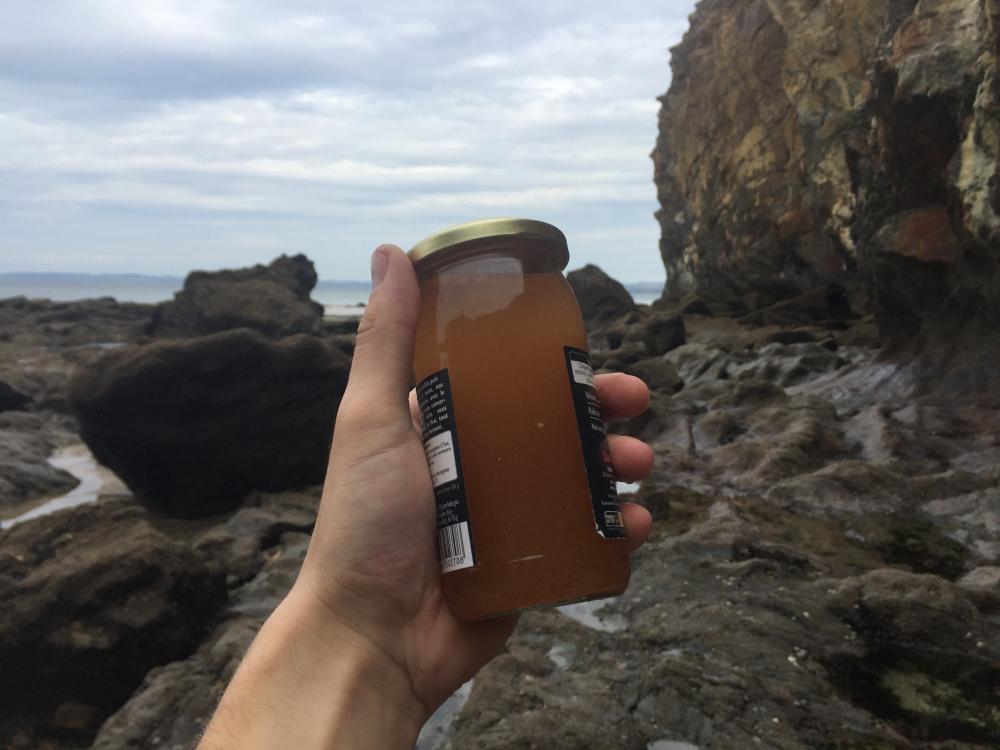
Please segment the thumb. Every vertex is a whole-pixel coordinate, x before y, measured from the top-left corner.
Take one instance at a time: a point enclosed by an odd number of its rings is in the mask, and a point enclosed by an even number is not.
[[[412,262],[401,249],[393,245],[382,245],[375,250],[371,258],[373,286],[366,309],[359,325],[355,350],[347,387],[341,404],[340,417],[346,418],[355,413],[361,420],[385,424],[398,420],[408,427],[412,426],[408,401],[408,393],[412,380],[415,333],[419,315],[420,291]]]

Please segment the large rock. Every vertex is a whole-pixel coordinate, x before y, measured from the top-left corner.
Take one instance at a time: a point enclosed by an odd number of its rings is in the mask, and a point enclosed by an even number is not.
[[[854,628],[864,651],[834,646],[822,657],[834,677],[854,700],[879,699],[883,713],[899,722],[910,722],[928,739],[955,736],[981,747],[994,747],[1000,739],[1000,713],[995,709],[1000,695],[1000,646],[995,627],[986,619],[966,592],[939,577],[886,569],[843,581],[836,589],[828,606]]]
[[[93,750],[144,750],[153,746],[164,750],[188,750],[196,745],[213,713],[219,697],[240,664],[245,653],[266,618],[285,596],[294,582],[308,546],[308,535],[289,531],[271,539],[268,560],[253,579],[233,591],[229,604],[198,650],[189,657],[152,670],[126,704],[103,724],[92,746]],[[259,545],[251,544],[259,553]]]
[[[920,575],[892,569],[880,569],[857,578],[849,578],[839,585],[830,602],[830,609],[857,628],[873,650],[908,651],[920,654],[923,660],[947,667],[956,662],[974,662],[981,659],[986,667],[992,662],[1000,667],[1000,644],[974,604],[962,589],[935,575]]]
[[[243,327],[252,329],[273,337],[279,337],[299,333],[318,333],[322,328],[323,306],[310,300],[309,294],[317,282],[317,276],[312,262],[303,255],[290,256],[282,255],[267,266],[257,265],[250,268],[212,272],[196,271],[187,276],[183,290],[177,293],[174,300],[157,307],[150,330],[156,336],[175,337],[196,336]]]
[[[649,356],[660,356],[687,343],[684,323],[681,317],[658,315],[653,315],[645,323],[645,330],[642,339]]]
[[[1000,44],[1000,0],[835,0],[816,4],[787,0],[705,0],[698,4],[683,42],[673,50],[671,90],[661,99],[660,134],[653,156],[660,202],[661,250],[668,273],[667,295],[675,300],[694,292],[718,307],[751,296],[757,308],[834,283],[845,286],[853,307],[872,306],[882,331],[895,343],[967,343],[993,334],[1000,323],[1000,88],[996,59]],[[987,380],[995,357],[977,363],[979,380]]]
[[[129,502],[109,501],[66,510],[18,525],[0,535],[0,664],[0,738],[21,722],[30,721],[40,733],[56,732],[78,737],[92,736],[102,718],[123,704],[150,668],[184,656],[194,649],[205,625],[226,598],[222,568],[206,563],[187,546],[155,530],[143,509]]]
[[[317,516],[320,498],[320,485],[307,491],[275,494],[265,493],[253,493],[245,500],[240,509],[220,525],[215,526],[199,535],[194,542],[194,550],[207,560],[220,564],[225,568],[228,586],[232,587],[245,582],[257,574],[266,561],[262,551],[274,545],[287,532],[311,533]]]
[[[350,362],[347,356],[313,336],[299,335],[275,342],[248,330],[235,330],[189,340],[163,341],[113,352],[75,376],[70,393],[81,424],[81,433],[96,458],[116,472],[138,496],[168,513],[184,516],[208,515],[232,508],[251,489],[277,491],[320,483],[324,475],[335,415],[345,386]]]
[[[579,304],[584,319],[588,326],[598,327],[614,320],[636,309],[635,302],[622,284],[610,277],[596,265],[588,264],[582,268],[568,273],[567,277]]]

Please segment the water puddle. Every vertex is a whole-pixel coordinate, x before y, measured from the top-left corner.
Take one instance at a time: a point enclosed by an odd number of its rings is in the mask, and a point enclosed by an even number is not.
[[[121,348],[128,346],[128,342],[118,341],[113,341],[109,342],[99,342],[88,344],[84,344],[81,348],[89,348],[103,350],[111,350]]]
[[[647,744],[647,750],[700,750],[699,746],[687,742],[670,740],[658,740]]]
[[[598,631],[611,633],[623,631],[627,626],[627,621],[622,615],[614,613],[598,614],[603,608],[616,599],[605,599],[561,606],[556,609],[565,616],[587,627]]]
[[[67,493],[47,500],[19,515],[12,518],[0,521],[0,529],[5,529],[22,522],[63,509],[95,501],[100,495],[115,494],[129,494],[128,490],[119,478],[108,469],[98,464],[85,445],[80,443],[57,449],[48,459],[48,463],[54,467],[65,471],[79,480],[79,484]]]
[[[347,318],[352,317],[359,318],[364,314],[365,306],[338,304],[324,305],[324,317],[329,318]]]
[[[443,746],[452,723],[467,701],[471,692],[473,680],[470,680],[464,684],[435,711],[425,724],[417,739],[415,750],[436,750]]]

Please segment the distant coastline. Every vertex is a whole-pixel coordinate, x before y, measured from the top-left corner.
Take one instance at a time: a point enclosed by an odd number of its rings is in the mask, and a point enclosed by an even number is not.
[[[33,298],[47,298],[56,301],[70,301],[98,297],[113,297],[120,302],[156,303],[169,300],[183,287],[184,277],[137,274],[131,273],[107,274],[29,272],[0,272],[0,299],[18,296]],[[366,302],[370,288],[370,282],[361,280],[319,280],[311,296],[327,308],[329,314],[344,314],[348,309]],[[648,304],[660,296],[663,283],[648,282],[624,283],[636,302]]]

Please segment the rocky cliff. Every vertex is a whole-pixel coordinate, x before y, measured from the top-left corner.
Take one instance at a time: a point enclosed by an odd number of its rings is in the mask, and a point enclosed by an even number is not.
[[[1000,78],[997,71],[1000,23],[999,0],[750,0],[702,0],[692,17],[690,30],[672,54],[673,83],[662,101],[659,138],[653,156],[660,204],[661,251],[668,273],[667,297],[680,298],[692,291],[721,309],[748,310],[830,284],[844,287],[855,311],[872,310],[889,343],[945,354],[940,347],[958,342],[960,329],[980,340],[1000,322],[1000,148]]]

